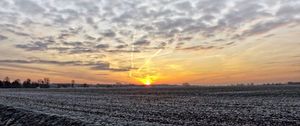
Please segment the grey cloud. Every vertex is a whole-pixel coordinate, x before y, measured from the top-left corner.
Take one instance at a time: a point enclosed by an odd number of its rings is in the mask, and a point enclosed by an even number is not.
[[[269,35],[265,35],[264,38],[267,38],[275,36],[275,34],[267,34]]]
[[[5,7],[9,5],[11,3],[6,2],[8,1],[2,0],[0,2],[0,7]]]
[[[19,26],[7,23],[3,23],[5,24],[0,24],[0,27],[4,29],[12,29],[23,30],[23,28]]]
[[[140,53],[141,51],[136,49],[134,50],[128,50],[122,49],[119,49],[115,50],[106,50],[106,52],[113,53]]]
[[[30,41],[29,43],[25,44],[18,44],[14,46],[17,48],[22,49],[28,51],[56,51],[61,54],[74,54],[91,53],[95,53],[100,51],[95,48],[101,49],[100,48],[100,46],[96,47],[93,47],[96,45],[92,42],[84,41],[83,42],[79,41],[66,41],[62,40],[57,42],[56,40],[55,42],[55,37],[51,36],[45,36],[47,37],[36,38],[35,37],[36,41]],[[108,44],[107,46],[109,46]],[[102,48],[104,48],[103,46]]]
[[[189,43],[193,39],[187,38],[174,39],[175,35],[182,34],[184,35],[195,36],[201,35],[207,38],[218,39],[214,35],[218,33],[226,33],[230,32],[227,37],[232,41],[238,40],[268,32],[291,22],[295,22],[299,23],[299,2],[290,0],[273,1],[271,0],[208,0],[178,0],[174,1],[166,0],[161,0],[145,1],[141,0],[131,1],[118,0],[108,1],[92,1],[88,2],[84,0],[70,1],[56,1],[16,0],[13,2],[1,2],[5,11],[0,11],[1,20],[0,25],[10,23],[12,24],[3,28],[12,30],[10,32],[20,36],[29,36],[36,39],[35,33],[25,32],[27,26],[39,26],[41,25],[60,33],[57,35],[52,35],[56,44],[52,44],[43,39],[38,42],[33,40],[27,44],[20,44],[15,47],[30,51],[41,51],[56,50],[59,52],[72,54],[100,52],[100,50],[95,47],[99,41],[106,40],[114,44],[109,43],[109,47],[120,43],[124,44],[129,40],[131,40],[134,33],[142,34],[146,36],[154,36],[164,40],[170,44],[178,44],[178,48],[181,48],[180,41],[187,41],[184,43]],[[146,46],[153,45],[153,48],[161,48],[159,44],[149,42],[150,38],[142,38],[135,42],[134,45],[141,46]],[[90,41],[94,44],[62,43],[73,37],[80,37],[86,41]],[[127,52],[123,46],[114,46],[117,50],[107,50],[108,46],[99,46],[99,48],[105,48],[107,52]],[[277,6],[277,2],[281,8],[276,13],[269,9]],[[235,35],[247,25],[253,26],[241,33]],[[93,32],[100,34],[100,39],[96,36],[91,36]],[[217,46],[217,43],[211,41],[210,46]],[[56,45],[66,45],[67,47],[60,47]],[[221,45],[226,45],[227,42],[223,41]],[[257,23],[256,19],[263,20]],[[139,49],[141,52],[144,48]]]
[[[230,42],[228,43],[224,44],[226,45],[232,45],[236,43],[234,42]]]
[[[58,13],[61,13],[66,14],[71,17],[74,17],[79,16],[79,13],[76,11],[72,9],[63,9],[61,10],[57,10]]]
[[[185,2],[181,2],[174,5],[180,10],[190,10],[192,7],[190,2],[188,1],[183,1]]]
[[[42,37],[36,38],[40,41],[42,41],[46,43],[50,43],[48,44],[53,43],[51,44],[55,43],[55,37],[53,36],[44,36],[46,37]]]
[[[48,69],[43,68],[35,67],[28,66],[15,64],[9,63],[10,64],[1,63],[0,61],[2,67],[3,66],[14,68],[18,68],[31,70],[40,71],[51,71]]]
[[[99,29],[98,28],[97,24],[92,17],[87,17],[86,20],[87,25],[88,24],[95,29]]]
[[[298,2],[299,3],[290,4],[283,6],[282,5],[278,11],[277,11],[276,15],[279,16],[287,18],[294,18],[293,16],[299,15],[298,16],[300,15],[299,13],[300,11],[300,3]]]
[[[218,13],[220,13],[221,10],[226,7],[226,2],[227,4],[228,0],[217,0],[213,1],[209,0],[200,0],[202,1],[198,1],[197,5],[196,5],[199,10],[207,14]]]
[[[76,1],[78,2],[74,4],[78,5],[76,6],[83,9],[85,9],[86,13],[90,15],[93,14],[91,15],[96,15],[99,13],[97,13],[99,10],[98,6],[95,4],[91,4],[90,2],[86,1],[78,1],[80,2]]]
[[[217,42],[222,42],[227,40],[224,39],[217,39],[213,41]]]
[[[193,46],[180,49],[181,50],[191,50],[195,51],[200,50],[205,50],[218,49],[222,48],[223,47],[210,46],[196,45],[198,46]]]
[[[31,35],[23,32],[16,31],[11,29],[6,29],[6,31],[8,31],[16,35],[21,36],[25,36],[26,37]]]
[[[156,22],[155,24],[160,31],[165,31],[165,32],[169,31],[174,30],[177,28],[185,29],[186,28],[191,25],[196,23],[194,19],[183,17],[182,18],[172,19],[166,19],[163,21]]]
[[[71,14],[71,16],[67,14],[61,13],[57,14],[52,12],[51,13],[47,13],[43,14],[44,18],[49,19],[47,20],[51,20],[51,24],[48,24],[46,25],[51,27],[54,26],[61,26],[66,25],[70,23],[74,20],[78,18],[74,16],[74,18]],[[65,16],[62,15],[67,15]]]
[[[157,47],[157,49],[165,49],[167,45],[167,43],[165,42],[161,42]]]
[[[151,42],[147,40],[139,40],[133,43],[135,45],[141,46],[145,46],[150,45]]]
[[[262,22],[257,24],[250,29],[245,31],[242,36],[251,36],[265,33],[269,31],[277,28],[288,24],[291,23],[291,22],[283,20],[276,20],[278,21],[274,21]]]
[[[95,40],[98,42],[100,42],[104,39],[100,37]]]
[[[83,27],[81,26],[79,27],[74,27],[76,28],[70,27],[66,29],[62,30],[61,29],[61,33],[66,34],[78,34],[83,31]]]
[[[84,44],[81,42],[63,42],[64,45],[71,46],[80,46]]]
[[[264,17],[271,16],[271,15],[263,11],[259,11],[264,7],[255,2],[242,3],[245,1],[238,3],[235,6],[236,9],[225,16],[226,17],[218,22],[225,22],[225,23],[228,27],[232,27],[233,28],[238,27],[244,23],[248,23],[246,22],[249,21],[256,19],[260,17]]]
[[[203,16],[202,16],[200,20],[210,22],[217,17],[213,16],[214,15],[205,15]]]
[[[68,37],[72,36],[77,35],[81,32],[83,31],[83,27],[78,27],[74,28],[70,27],[71,28],[65,29],[60,31],[60,35],[56,38],[61,39],[66,39]]]
[[[178,42],[176,45],[176,49],[181,49],[181,47],[185,44],[182,42]]]
[[[116,38],[115,41],[119,43],[126,43],[124,41],[119,38]]]
[[[109,48],[109,45],[107,44],[100,44],[96,45],[96,48],[101,49],[105,49]]]
[[[115,72],[124,72],[130,70],[126,68],[111,68],[109,63],[105,62],[87,62],[87,63],[80,61],[61,61],[43,60],[0,60],[0,63],[9,63],[10,65],[17,64],[46,64],[57,65],[82,66],[87,66],[91,68],[89,69],[96,70],[112,71]],[[47,69],[41,69],[30,67],[23,66],[23,68],[25,68],[39,70],[43,71]]]
[[[45,64],[60,65],[64,65],[81,66],[107,66],[107,63],[109,67],[109,63],[101,62],[91,62],[75,61],[62,61],[46,60],[42,60],[38,59],[36,60],[0,60],[0,63],[7,63],[24,64]]]
[[[88,35],[85,35],[85,38],[88,40],[96,40],[96,38],[92,36]]]
[[[100,64],[102,65],[97,65],[90,68],[93,70],[106,70],[114,72],[124,72],[129,71],[129,69],[123,68],[110,68],[110,65],[108,64]]]
[[[15,45],[16,48],[25,49],[23,50],[32,51],[44,51],[50,49],[49,46],[55,44],[55,37],[51,36],[44,36],[46,37],[42,37],[34,38],[35,40],[25,44],[19,44]]]
[[[93,25],[94,23],[94,22],[93,18],[89,17],[88,18],[87,16],[86,21],[88,24]]]
[[[141,49],[147,50],[146,49],[150,50],[154,49],[153,50],[161,49],[165,49],[167,44],[166,42],[159,42],[159,44],[157,46],[153,47],[145,47]]]
[[[3,35],[0,35],[0,41],[8,39],[9,38]]]
[[[14,47],[16,47],[22,49],[24,49],[28,51],[40,51],[48,49],[48,47],[49,43],[42,42],[40,41],[35,41],[37,42],[33,42],[30,44],[19,44]]]
[[[37,3],[30,0],[15,0],[15,4],[20,10],[22,12],[29,14],[36,14],[43,13],[45,11],[44,8],[43,8],[37,4]]]
[[[193,37],[182,37],[178,38],[178,41],[189,41],[193,39]]]
[[[70,50],[65,52],[65,53],[72,54],[76,54],[89,53],[93,53],[98,52],[92,49],[86,48],[75,47],[77,48],[70,49]]]
[[[106,64],[102,64],[96,65],[90,68],[93,70],[108,70],[110,66],[107,62]]]
[[[63,33],[59,35],[58,38],[59,39],[64,39],[69,36],[70,36],[72,35],[67,33]]]
[[[106,37],[115,37],[116,35],[116,33],[114,31],[110,30],[106,30],[101,33],[101,34]]]
[[[63,65],[81,65],[81,62],[79,61],[59,61],[43,60],[0,60],[0,63],[10,63],[25,64],[48,64]]]
[[[114,48],[121,49],[128,47],[128,45],[119,45]]]

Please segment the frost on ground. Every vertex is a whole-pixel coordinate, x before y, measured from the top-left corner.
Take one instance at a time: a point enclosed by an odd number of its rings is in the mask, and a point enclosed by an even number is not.
[[[116,88],[82,89],[0,89],[0,104],[7,106],[11,106],[15,108],[19,108],[34,112],[65,117],[84,122],[91,123],[95,125],[300,125],[300,85],[282,85],[278,86],[224,87],[164,87]]]
[[[33,112],[21,109],[17,109],[12,107],[8,107],[6,106],[0,105],[0,112],[1,110],[0,117],[0,125],[3,126],[89,126],[89,124],[76,120],[68,119],[70,118],[61,117],[53,115],[51,116],[49,115],[36,112]]]

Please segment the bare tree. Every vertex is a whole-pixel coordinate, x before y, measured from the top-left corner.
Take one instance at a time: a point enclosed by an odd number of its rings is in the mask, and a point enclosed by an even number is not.
[[[75,80],[72,80],[71,83],[71,87],[73,88],[75,84]]]
[[[21,88],[21,80],[19,79],[17,79],[11,83],[11,87],[14,88]]]
[[[10,78],[9,77],[5,77],[3,83],[3,87],[5,88],[9,88],[11,83],[10,82]]]

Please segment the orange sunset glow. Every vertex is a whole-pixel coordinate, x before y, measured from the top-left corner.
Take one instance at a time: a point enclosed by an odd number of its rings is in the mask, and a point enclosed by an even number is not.
[[[83,1],[21,0],[9,1],[5,0],[0,2],[0,13],[1,17],[0,24],[0,79],[8,76],[12,79],[22,79],[31,78],[35,80],[41,78],[50,78],[51,82],[64,83],[74,80],[78,83],[105,84],[112,84],[116,83],[145,85],[166,84],[178,84],[187,83],[197,85],[220,85],[242,83],[265,83],[295,81],[300,81],[300,43],[299,39],[300,27],[299,1],[293,0],[269,0],[261,1],[257,0],[251,1],[236,0],[208,1],[188,0],[172,1],[158,0],[144,1],[140,0],[134,1],[117,0],[113,1],[101,1],[89,0]]]

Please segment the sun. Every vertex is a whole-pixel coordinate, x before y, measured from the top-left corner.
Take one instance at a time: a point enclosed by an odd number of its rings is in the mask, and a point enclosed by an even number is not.
[[[151,85],[151,80],[147,80],[143,83],[148,86]]]
[[[154,81],[153,78],[152,78],[148,76],[144,78],[139,78],[139,81],[145,85],[148,86],[152,85],[153,81]]]

